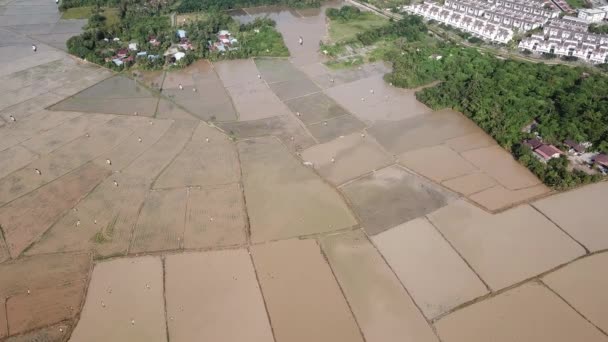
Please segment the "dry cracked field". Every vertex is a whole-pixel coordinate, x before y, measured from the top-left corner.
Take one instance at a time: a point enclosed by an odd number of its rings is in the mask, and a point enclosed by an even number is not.
[[[60,20],[55,4],[46,0],[0,0],[0,342],[118,341],[317,342],[512,342],[608,342],[608,214],[605,207],[608,183],[597,184],[555,195],[463,115],[449,110],[434,112],[416,101],[413,91],[393,88],[381,80],[390,67],[379,63],[338,71],[326,68],[315,44],[327,33],[323,11],[300,11],[266,7],[236,11],[234,16],[243,21],[267,14],[276,20],[291,52],[291,59],[259,59],[210,63],[203,60],[181,71],[118,75],[72,58],[61,50],[67,37],[79,30],[83,22]],[[298,35],[304,35],[304,47],[296,43]]]

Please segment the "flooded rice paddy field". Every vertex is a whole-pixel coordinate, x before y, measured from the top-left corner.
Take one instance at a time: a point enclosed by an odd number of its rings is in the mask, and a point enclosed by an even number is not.
[[[394,88],[381,78],[391,67],[379,62],[336,71],[325,66],[317,44],[327,33],[325,7],[303,11],[268,6],[231,12],[242,23],[264,15],[275,19],[292,57],[195,63],[184,70],[115,74],[69,57],[56,46],[83,23],[60,21],[56,6],[39,0],[0,1],[0,341],[190,341],[197,338],[222,342],[361,341],[466,342],[509,341],[515,329],[521,341],[607,341],[606,252],[608,245],[604,201],[608,188],[605,182],[547,198],[549,190],[467,118],[452,110],[433,111],[415,100],[415,91]]]

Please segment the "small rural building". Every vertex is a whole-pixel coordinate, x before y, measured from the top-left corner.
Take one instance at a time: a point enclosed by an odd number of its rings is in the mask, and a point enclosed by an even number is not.
[[[577,154],[581,155],[579,154],[585,153],[586,149],[584,146],[571,139],[568,139],[564,141],[564,143],[569,149],[568,153]]]
[[[539,139],[533,138],[535,139],[529,139],[524,141],[524,145],[528,146],[529,147],[533,150],[535,150],[544,144]]]
[[[535,149],[534,152],[545,161],[547,161],[554,158],[558,158],[562,153],[558,148],[552,145],[546,144],[542,144],[542,145]]]
[[[578,10],[578,17],[591,23],[598,23],[602,21],[603,21],[606,16],[606,11],[602,9],[598,8],[590,8],[588,9],[582,8]]]
[[[185,57],[186,54],[183,52],[178,52],[173,55],[173,57],[174,57],[176,61],[178,61]]]
[[[177,29],[177,36],[181,39],[187,38],[187,34],[185,30],[183,30],[179,29],[178,31]]]
[[[592,160],[595,164],[603,167],[607,169],[608,169],[608,155],[603,153],[595,156]]]
[[[132,42],[128,44],[128,49],[132,51],[137,51],[138,49],[138,44],[136,42]]]
[[[119,58],[125,58],[127,57],[129,53],[128,50],[123,48],[118,50],[116,56]]]
[[[116,58],[111,61],[117,66],[121,66],[125,63],[120,58]]]
[[[158,46],[162,43],[159,41],[158,41],[156,36],[149,36],[148,41],[152,46]]]

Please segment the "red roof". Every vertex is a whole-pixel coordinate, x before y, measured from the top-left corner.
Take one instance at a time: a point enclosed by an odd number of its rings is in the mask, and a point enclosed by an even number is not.
[[[533,150],[543,145],[541,141],[538,139],[531,139],[524,141],[524,144],[528,146]]]
[[[597,154],[593,159],[594,162],[602,165],[608,167],[608,155],[604,154]]]
[[[559,149],[552,145],[544,145],[544,144],[534,150],[536,151],[535,152],[545,159],[551,159],[555,154],[559,154],[563,153]]]
[[[584,153],[586,149],[585,148],[585,147],[579,144],[575,141],[568,139],[564,141],[565,145],[580,153]]]

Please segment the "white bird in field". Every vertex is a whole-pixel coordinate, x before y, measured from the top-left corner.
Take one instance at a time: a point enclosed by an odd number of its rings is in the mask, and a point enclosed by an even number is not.
[[[325,120],[323,123],[324,126],[327,126],[327,122]]]
[[[37,50],[37,46],[36,45],[32,45],[32,49],[35,53]]]
[[[373,94],[374,94],[374,90],[372,89],[370,89],[370,93]]]
[[[134,113],[135,116],[138,116],[138,112],[136,110]]]
[[[182,84],[179,84],[178,87],[180,90],[183,90],[183,88]]]
[[[9,117],[12,122],[15,122],[16,120],[16,118],[12,115],[9,116]]]
[[[77,227],[80,226],[81,222],[82,221],[78,220],[77,219],[76,224]]]
[[[301,115],[300,112],[297,112],[296,115],[299,116]]]
[[[87,133],[85,135],[87,138],[91,136],[89,135],[91,134]]]
[[[206,138],[206,142],[209,142],[211,140],[208,138]]]
[[[115,179],[113,182],[114,186],[118,187],[118,183]]]
[[[335,158],[333,156],[331,159],[332,164],[333,163],[335,162]]]
[[[362,96],[361,101],[363,101],[364,103],[365,100],[364,96],[363,98]]]
[[[261,79],[261,75],[259,74],[257,75],[258,79]]]
[[[142,142],[142,138],[140,137],[138,137],[138,142],[142,143],[140,142]]]
[[[196,92],[198,90],[195,88],[193,88],[193,92]]]
[[[334,83],[334,79],[332,77],[330,80],[331,83]]]
[[[58,4],[59,2],[59,0],[55,0],[55,3]]]
[[[36,168],[35,171],[38,175],[41,175],[41,171],[40,170]]]
[[[295,139],[292,135],[290,139],[292,141],[294,141]]]
[[[111,165],[112,164],[110,159],[106,159],[106,164]]]
[[[365,134],[363,133],[361,133],[361,137],[365,137]]]

